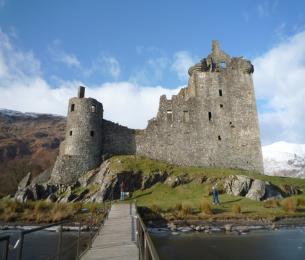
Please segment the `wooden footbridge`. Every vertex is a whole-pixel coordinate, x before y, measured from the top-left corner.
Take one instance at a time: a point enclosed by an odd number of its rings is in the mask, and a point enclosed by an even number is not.
[[[111,208],[108,218],[92,244],[91,248],[85,253],[81,259],[83,260],[114,259],[134,260],[141,259],[148,260],[150,259],[155,260],[159,260],[158,255],[142,221],[141,217],[136,213],[136,208],[134,204],[114,204]]]
[[[28,230],[21,230],[18,240],[12,245],[10,236],[0,236],[0,258],[5,260],[12,259],[20,260],[24,259],[24,242],[28,234],[58,226],[58,244],[56,254],[46,259],[53,259],[62,260],[66,259],[87,260],[100,260],[109,259],[114,260],[118,259],[127,260],[159,260],[157,252],[142,220],[138,213],[134,204],[113,204],[110,208],[108,216],[100,225],[95,235],[91,237],[90,241],[86,250],[82,254],[80,249],[81,241],[81,225],[79,225],[77,241],[68,245],[64,245],[62,237],[63,235],[63,226],[68,224],[65,222],[61,222],[35,228]],[[75,256],[68,258],[64,257],[68,253]]]

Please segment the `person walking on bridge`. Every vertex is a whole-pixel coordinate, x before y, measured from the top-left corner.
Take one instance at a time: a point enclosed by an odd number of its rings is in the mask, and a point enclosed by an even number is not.
[[[123,179],[120,184],[120,200],[124,200],[125,198],[125,187]]]

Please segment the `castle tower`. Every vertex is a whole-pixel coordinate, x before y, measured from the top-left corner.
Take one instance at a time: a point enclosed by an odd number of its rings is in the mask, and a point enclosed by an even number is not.
[[[102,130],[103,108],[102,104],[96,100],[92,98],[85,98],[85,87],[79,87],[78,96],[74,97],[69,100],[67,120],[65,139],[65,144],[63,154],[67,155],[76,156],[81,156],[85,158],[90,157],[101,157],[102,137]]]
[[[252,74],[255,71],[251,62],[240,57],[231,57],[219,48],[218,41],[212,41],[212,48],[211,53],[189,69],[189,79],[188,86],[180,91],[178,95],[174,95],[171,99],[167,99],[165,95],[161,97],[157,117],[149,121],[148,127],[136,136],[137,150],[138,154],[180,165],[226,168],[236,168],[263,172],[263,164],[259,130]]]
[[[93,98],[85,98],[85,87],[79,87],[77,97],[74,97],[69,100],[67,120],[65,139],[60,146],[60,151],[52,171],[51,182],[59,184],[69,184],[75,182],[81,174],[96,167],[101,163],[102,143],[102,132],[103,110],[102,104]]]

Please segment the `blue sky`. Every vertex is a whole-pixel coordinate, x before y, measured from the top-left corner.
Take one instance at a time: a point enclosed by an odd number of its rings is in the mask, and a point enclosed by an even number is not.
[[[78,83],[86,85],[89,93],[101,100],[108,111],[105,116],[128,126],[141,128],[145,127],[146,121],[156,113],[159,94],[164,92],[169,95],[177,92],[178,88],[187,84],[186,68],[209,53],[211,40],[218,39],[223,49],[232,56],[242,56],[251,59],[257,69],[254,73],[262,137],[265,144],[281,140],[296,142],[305,142],[305,127],[298,124],[299,120],[303,119],[303,114],[298,111],[303,95],[302,85],[305,81],[303,74],[305,53],[302,45],[305,41],[305,1],[182,1],[115,0],[109,1],[84,1],[74,0],[66,1],[54,0],[50,1],[34,0],[21,1],[13,0],[0,0],[0,68],[0,87],[3,94],[0,106],[18,110],[66,114],[66,99],[72,94]],[[288,62],[295,62],[296,68],[292,70],[288,68],[291,73],[283,79],[273,70],[264,71],[265,64],[273,64],[277,66],[276,62],[279,51]],[[285,89],[293,89],[300,100],[296,100],[295,95],[287,96]],[[280,66],[283,71],[279,71],[280,76],[287,72],[287,68]],[[16,103],[16,92],[24,93]],[[140,110],[140,115],[135,118],[133,114]],[[40,104],[42,98],[46,104],[43,108]],[[122,110],[128,114],[122,118]],[[25,92],[32,95],[27,99]],[[283,81],[287,81],[285,86],[281,86]],[[114,106],[114,100],[120,103]],[[279,90],[278,95],[273,94]]]

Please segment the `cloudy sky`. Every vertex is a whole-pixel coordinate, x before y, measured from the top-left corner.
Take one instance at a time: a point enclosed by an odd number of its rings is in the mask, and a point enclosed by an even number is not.
[[[75,96],[77,85],[87,86],[87,95],[95,98],[103,102],[106,118],[134,128],[145,128],[148,119],[157,114],[159,95],[165,94],[169,97],[187,84],[187,69],[210,52],[210,43],[212,39],[218,39],[223,49],[232,56],[243,56],[253,62],[255,67],[254,80],[263,145],[282,140],[299,143],[305,143],[305,1],[222,1],[170,0],[166,1],[132,0],[107,0],[103,1],[59,0],[46,1],[36,0],[19,1],[15,0],[0,0],[0,107],[22,111],[60,114],[66,115],[68,97]]]

